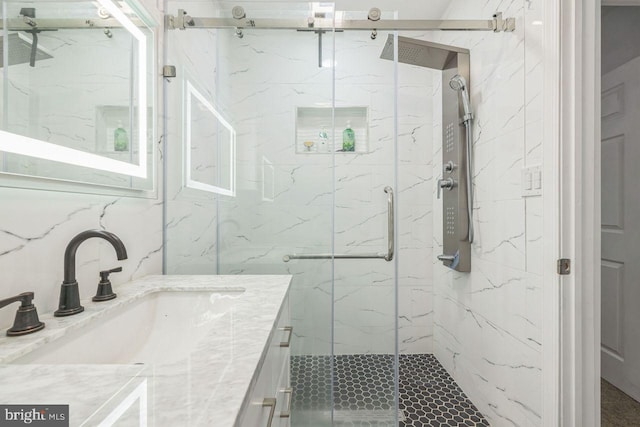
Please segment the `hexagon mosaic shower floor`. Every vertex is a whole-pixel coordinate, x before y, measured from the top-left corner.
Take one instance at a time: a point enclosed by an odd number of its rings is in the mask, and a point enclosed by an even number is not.
[[[333,405],[333,426],[378,427],[395,425],[393,394],[393,355],[341,355],[335,356],[335,381],[332,400],[331,379],[331,356],[291,356],[291,383],[294,390],[293,396],[291,426],[296,427],[318,427],[331,425],[331,409]],[[433,355],[429,354],[400,355],[399,384],[400,397],[398,418],[400,427],[453,426],[490,426],[486,420]]]

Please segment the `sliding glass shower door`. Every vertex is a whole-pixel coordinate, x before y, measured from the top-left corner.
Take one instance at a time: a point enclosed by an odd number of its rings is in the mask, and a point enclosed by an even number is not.
[[[382,41],[372,42],[368,32],[341,32],[309,26],[308,30],[284,29],[191,29],[167,32],[167,63],[176,64],[178,77],[165,82],[167,111],[166,266],[167,274],[291,274],[293,278],[290,294],[293,334],[291,350],[292,425],[317,427],[374,421],[375,425],[396,425],[397,281],[394,254],[394,191],[396,175],[395,63],[379,59]],[[190,16],[231,17],[239,5],[248,19],[306,21],[311,16],[326,23],[349,17],[329,3],[235,3],[169,2],[169,13],[184,9]]]

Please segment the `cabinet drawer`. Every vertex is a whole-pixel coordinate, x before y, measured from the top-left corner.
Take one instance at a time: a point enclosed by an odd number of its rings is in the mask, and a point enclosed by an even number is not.
[[[250,399],[239,425],[243,427],[288,427],[290,417],[283,416],[290,408],[292,396],[290,389],[290,351],[289,347],[293,332],[291,328],[288,297],[284,300],[271,340],[267,344],[267,353],[259,372],[257,381],[253,389],[249,391]]]

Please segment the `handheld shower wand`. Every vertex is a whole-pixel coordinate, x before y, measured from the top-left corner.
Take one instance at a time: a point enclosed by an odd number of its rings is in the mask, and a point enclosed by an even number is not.
[[[466,178],[468,213],[469,222],[468,227],[468,239],[469,243],[473,243],[474,238],[473,215],[473,197],[472,174],[472,165],[473,161],[472,152],[472,125],[473,116],[470,105],[469,94],[467,89],[466,80],[457,74],[451,78],[449,83],[450,87],[460,93],[462,100],[464,113],[463,120],[466,132]]]
[[[466,80],[460,75],[456,74],[449,82],[451,88],[456,91],[460,92],[462,98],[464,114],[463,121],[464,123],[473,119],[473,115],[471,111],[468,91],[466,85]]]

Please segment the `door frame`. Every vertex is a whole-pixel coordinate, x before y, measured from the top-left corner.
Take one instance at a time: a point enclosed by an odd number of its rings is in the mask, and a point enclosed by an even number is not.
[[[601,125],[601,51],[600,47],[601,25],[601,6],[640,6],[640,0],[565,0],[562,5],[561,68],[562,80],[571,83],[562,86],[560,119],[562,138],[560,167],[561,171],[560,249],[564,257],[571,258],[574,266],[572,274],[562,278],[561,353],[562,426],[600,427],[600,411],[601,273],[600,263],[601,255],[601,158],[600,147]]]
[[[562,395],[561,418],[563,426],[600,427],[600,370],[601,310],[600,306],[601,272],[601,211],[601,160],[600,145],[601,123],[601,54],[600,45],[601,27],[600,23],[602,0],[567,0],[562,4],[561,69],[562,82],[568,83],[562,86],[560,119],[562,140],[561,150],[560,217],[560,249],[562,256],[572,260],[573,272],[561,279],[562,304],[561,325],[561,385]],[[605,5],[639,4],[636,0],[604,0]]]

